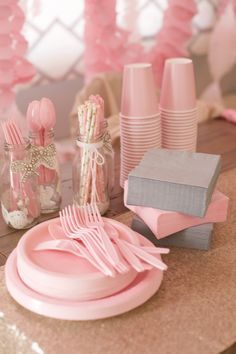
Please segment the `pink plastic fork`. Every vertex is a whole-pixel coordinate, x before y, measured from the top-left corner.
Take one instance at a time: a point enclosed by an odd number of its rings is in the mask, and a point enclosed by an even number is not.
[[[67,234],[66,233],[67,237],[75,239],[82,239],[83,237],[83,242],[86,243],[87,247],[96,252],[97,254],[102,256],[103,260],[107,265],[108,260],[107,255],[103,246],[100,238],[96,230],[90,229],[82,224],[82,222],[79,213],[75,213],[81,208],[77,208],[74,206],[68,206],[62,211],[62,215],[65,217],[64,222]],[[125,260],[119,258],[119,263],[115,264],[109,263],[120,273],[124,273],[128,271],[129,267],[125,261]]]
[[[134,269],[138,272],[142,272],[148,268],[149,270],[150,268],[151,267],[146,267],[146,265],[141,262],[140,261],[127,247],[119,238],[119,235],[112,233],[110,234],[109,232],[109,238],[114,240],[118,247],[120,252],[119,252],[122,256],[122,260],[119,264],[114,266],[117,270],[117,265],[120,269],[121,267],[121,271],[127,271],[127,264],[130,264],[132,267]],[[81,207],[79,208],[73,205],[72,209],[77,227],[81,227],[81,225],[86,225],[86,231],[88,227],[88,226],[83,219],[83,215],[81,215]],[[99,237],[98,241],[100,245],[102,241],[101,237]],[[90,207],[93,207],[89,205],[87,208],[89,213],[90,211],[91,213]],[[76,232],[78,232],[78,228],[76,228],[72,231]],[[105,226],[109,227],[112,225],[107,225]],[[95,233],[97,233],[96,229],[95,231],[94,229]]]
[[[103,244],[105,249],[106,249],[107,256],[109,260],[112,264],[116,264],[120,262],[119,257],[111,240],[111,239],[105,230],[102,224],[94,217],[89,204],[86,205],[88,206],[83,206],[79,209],[81,217],[81,218],[84,222],[84,226],[85,225],[89,228],[95,229],[98,233]],[[98,210],[99,216],[100,214]]]
[[[120,249],[122,250],[125,257],[129,262],[134,268],[138,266],[139,268],[142,264],[139,259],[161,270],[166,270],[167,266],[160,260],[155,257],[151,253],[168,253],[169,251],[168,249],[158,248],[160,249],[154,247],[150,249],[150,247],[143,248],[142,246],[137,246],[125,240],[120,240],[119,235],[116,229],[111,226],[113,230],[113,236],[118,244]],[[103,228],[105,225],[100,213],[96,204],[92,204],[87,206],[89,215],[93,218],[94,222],[101,225]],[[128,257],[126,257],[127,253]],[[143,270],[138,270],[141,271]],[[154,251],[155,248],[155,252]]]
[[[72,207],[68,207],[73,225],[74,227],[73,232],[76,233],[81,230],[85,230],[87,232],[89,231],[92,235],[92,241],[95,242],[95,246],[98,248],[105,258],[107,261],[107,253],[102,240],[97,230],[88,228],[88,227],[84,222],[83,218],[81,214],[81,208],[77,208],[74,204]],[[128,271],[129,267],[126,261],[122,258],[120,253],[118,253],[119,261],[120,262],[116,263],[109,258],[110,262],[118,272],[123,273]]]
[[[61,226],[60,226],[56,224],[49,224],[48,229],[50,236],[55,240],[65,240],[66,236],[68,237],[67,234],[65,234]],[[77,238],[75,238],[75,234],[73,238],[71,236],[68,238],[72,239],[68,241],[70,242],[70,241],[78,243],[79,240],[80,242],[81,236],[81,232],[78,233],[76,235]],[[127,272],[129,269],[129,267],[127,267],[122,270],[122,273]],[[94,262],[96,262],[97,266],[97,268],[102,269],[93,257]],[[86,234],[85,237],[87,236]],[[78,237],[79,235],[79,239]]]
[[[89,236],[90,234],[88,229],[88,232],[82,233],[84,232],[77,233],[77,238],[80,238],[83,243],[84,243],[90,254],[92,258],[94,258],[99,265],[103,270],[103,273],[108,275],[111,276],[115,276],[115,271],[107,264],[103,261],[99,255],[99,253],[94,249],[90,240],[89,241]],[[70,228],[71,224],[70,218],[67,213],[67,209],[65,208],[64,210],[59,213],[60,217],[60,219],[63,230],[67,237],[72,238],[76,238],[71,236],[74,234],[72,233]]]
[[[123,260],[119,254],[118,263],[115,263],[107,253],[102,240],[98,231],[93,228],[89,228],[84,221],[81,213],[80,212],[82,207],[78,208],[74,207],[76,206],[69,207],[64,208],[63,212],[66,218],[68,237],[74,238],[78,238],[78,233],[80,237],[80,235],[85,234],[86,239],[90,238],[90,242],[96,250],[98,252],[102,254],[105,261],[110,263],[119,273],[124,273],[129,270],[129,266],[127,266],[127,262],[124,259]],[[113,245],[112,243],[112,247],[114,247]]]
[[[2,127],[5,138],[7,144],[16,148],[25,143],[24,139],[20,130],[18,126],[13,120],[10,120],[3,123],[2,122]],[[19,190],[21,190],[23,194],[23,197],[27,196],[26,192],[25,191],[26,186],[21,186],[21,182],[19,176],[16,174],[10,174],[11,181],[12,191],[10,198],[11,198],[11,206],[13,210],[17,208],[17,202],[18,198]],[[22,158],[22,153],[20,154],[21,150],[17,151],[17,149],[16,149],[16,153],[13,155],[13,159]],[[31,212],[32,216],[34,216],[34,214],[35,210],[31,208],[30,212]],[[29,210],[32,205],[31,204],[33,203],[30,203],[29,208]]]

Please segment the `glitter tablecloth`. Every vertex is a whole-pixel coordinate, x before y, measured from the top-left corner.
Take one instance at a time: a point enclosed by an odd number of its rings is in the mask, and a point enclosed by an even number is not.
[[[0,268],[0,354],[29,354],[33,353],[46,354],[124,354],[215,354],[224,350],[236,341],[236,214],[236,168],[221,175],[219,185],[220,190],[229,196],[231,200],[229,219],[227,223],[216,225],[212,248],[209,252],[181,249],[172,249],[170,254],[164,258],[170,268],[166,272],[160,290],[144,305],[130,312],[120,316],[104,320],[82,322],[53,320],[36,315],[19,306],[9,295],[5,287],[4,274],[4,267]],[[131,213],[127,213],[117,218],[125,223],[129,224],[131,217]]]

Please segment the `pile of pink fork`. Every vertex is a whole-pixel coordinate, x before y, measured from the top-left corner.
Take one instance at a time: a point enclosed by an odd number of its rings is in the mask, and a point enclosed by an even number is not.
[[[53,225],[49,230],[53,240],[43,242],[37,246],[37,250],[49,250],[56,249],[66,251],[85,258],[94,266],[104,274],[110,276],[114,276],[118,273],[126,273],[131,267],[139,273],[154,267],[164,271],[168,267],[161,261],[159,255],[168,253],[169,249],[159,248],[152,246],[142,246],[136,233],[130,229],[130,233],[132,234],[131,241],[126,239],[120,235],[117,229],[106,218],[102,218],[96,204],[87,204],[86,206],[80,207],[74,205],[66,207],[60,213],[60,218],[61,226],[57,225]]]

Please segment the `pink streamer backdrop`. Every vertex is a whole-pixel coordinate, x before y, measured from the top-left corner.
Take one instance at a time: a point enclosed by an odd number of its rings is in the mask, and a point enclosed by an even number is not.
[[[92,77],[101,72],[114,71],[122,71],[124,64],[146,61],[152,62],[157,82],[160,87],[162,77],[164,62],[167,58],[179,56],[187,56],[188,54],[185,48],[187,41],[192,37],[191,24],[192,17],[197,13],[196,5],[194,0],[169,0],[169,6],[165,13],[162,29],[157,35],[154,47],[147,53],[140,43],[135,43],[130,41],[131,33],[119,28],[116,23],[116,0],[110,0],[109,2],[105,0],[87,0],[85,3],[85,31],[84,35],[85,45],[85,51],[84,55],[86,80],[89,81]]]

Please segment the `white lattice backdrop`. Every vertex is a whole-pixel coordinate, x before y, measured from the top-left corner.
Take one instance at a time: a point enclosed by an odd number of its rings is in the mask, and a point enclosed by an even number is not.
[[[34,84],[39,84],[58,80],[74,78],[83,71],[83,29],[84,25],[83,14],[84,0],[40,0],[40,7],[37,11],[31,4],[38,0],[28,0],[25,8],[27,19],[24,29],[24,33],[29,42],[29,46],[28,57],[35,66],[38,72],[37,76],[34,80]],[[194,35],[190,44],[190,51],[196,54],[203,54],[206,52],[209,35],[210,30],[214,24],[216,16],[216,5],[219,0],[197,0],[198,4],[199,12],[195,17],[193,21],[193,31]],[[150,44],[153,37],[159,29],[162,23],[162,16],[167,4],[167,0],[138,0],[138,6],[137,10],[138,16],[138,31],[143,40]],[[118,22],[121,26],[124,26],[124,9],[127,5],[128,0],[117,0]]]

